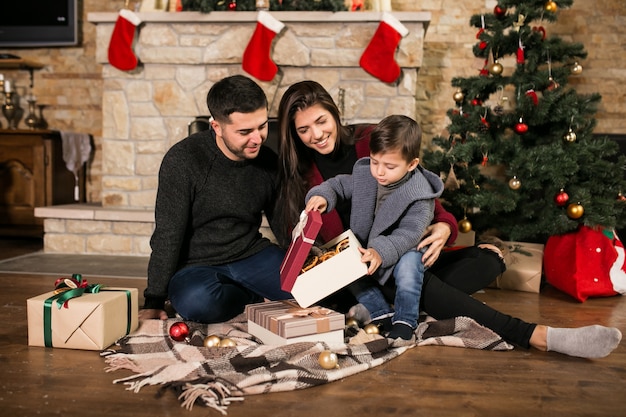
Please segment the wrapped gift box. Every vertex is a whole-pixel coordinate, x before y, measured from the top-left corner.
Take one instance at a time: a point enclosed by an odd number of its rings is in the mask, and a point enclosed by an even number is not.
[[[519,242],[502,242],[508,247],[508,253],[505,255],[506,271],[498,277],[494,283],[495,287],[503,289],[513,290],[536,293],[540,292],[544,248],[543,244]]]
[[[308,212],[309,218],[296,227],[296,231],[301,230],[301,233],[295,233],[295,237],[291,244],[281,267],[281,286],[284,291],[289,291],[301,307],[308,307],[367,274],[367,265],[361,262],[361,254],[358,249],[361,245],[350,229],[319,248],[323,251],[336,247],[338,243],[347,240],[347,245],[342,250],[303,273],[302,268],[311,248],[313,242],[321,226],[321,217],[318,211]]]
[[[280,268],[281,286],[283,290],[290,291],[300,273],[313,244],[322,225],[321,215],[319,211],[313,211],[308,213],[302,212],[299,223],[294,229],[292,233],[292,241],[283,260]]]
[[[138,325],[138,292],[136,288],[120,288],[106,287],[95,293],[86,293],[81,296],[68,300],[64,306],[58,307],[54,291],[27,299],[28,345],[35,346],[91,350],[101,350],[110,346],[121,337],[136,329]]]
[[[344,342],[343,332],[345,325],[345,319],[344,315],[329,309],[318,307],[301,308],[295,301],[288,300],[286,301],[275,301],[246,305],[245,312],[248,322],[248,332],[261,340],[264,344],[273,345],[281,345],[305,341],[317,342],[321,341],[332,344]]]

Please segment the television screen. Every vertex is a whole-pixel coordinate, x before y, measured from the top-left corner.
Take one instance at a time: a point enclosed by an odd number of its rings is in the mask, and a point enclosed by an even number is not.
[[[13,1],[5,1],[0,14],[0,47],[42,47],[76,45],[78,40],[77,0],[17,0]]]

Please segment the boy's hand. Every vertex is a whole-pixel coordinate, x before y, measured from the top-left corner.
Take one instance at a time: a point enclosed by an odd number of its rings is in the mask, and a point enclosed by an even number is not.
[[[311,197],[307,204],[305,208],[306,211],[318,211],[322,214],[326,209],[328,204],[327,203],[326,199],[320,196],[315,196]]]
[[[359,251],[362,253],[361,262],[365,263],[369,263],[367,274],[371,275],[379,268],[382,263],[382,259],[378,252],[371,248],[365,249],[360,246]]]

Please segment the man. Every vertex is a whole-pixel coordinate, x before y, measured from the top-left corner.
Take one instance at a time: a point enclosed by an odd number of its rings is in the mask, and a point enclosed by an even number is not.
[[[161,164],[155,210],[156,227],[151,239],[152,252],[148,267],[148,284],[144,293],[145,304],[139,319],[168,318],[163,305],[168,298],[178,314],[187,320],[210,323],[226,321],[242,312],[246,304],[272,299],[288,299],[292,296],[280,289],[279,269],[285,252],[260,235],[259,229],[263,211],[271,221],[276,191],[276,155],[263,145],[268,135],[268,102],[263,90],[253,81],[245,76],[237,75],[219,80],[210,90],[207,97],[207,104],[212,117],[211,129],[191,135],[175,145],[167,152]]]

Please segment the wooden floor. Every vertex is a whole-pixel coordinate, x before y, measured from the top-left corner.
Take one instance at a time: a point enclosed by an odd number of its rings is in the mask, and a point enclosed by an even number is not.
[[[251,396],[229,407],[228,415],[233,417],[288,416],[306,417],[363,416],[498,416],[621,416],[626,414],[626,343],[622,343],[611,356],[598,360],[585,360],[520,348],[507,352],[491,352],[449,347],[426,347],[414,348],[384,365],[337,382],[306,390]],[[170,391],[158,398],[158,387],[145,387],[138,393],[126,391],[124,386],[112,384],[113,379],[131,374],[123,371],[110,374],[104,372],[104,361],[97,352],[33,347],[28,348],[25,299],[50,290],[57,276],[0,274],[0,318],[4,324],[0,330],[0,414],[4,416],[91,416],[95,417],[126,416],[140,417],[171,416],[218,416],[218,412],[199,406],[190,411],[180,408],[178,401]],[[626,297],[595,299],[580,304],[548,286],[541,295],[490,289],[475,296],[500,310],[528,319],[552,325],[575,326],[597,323],[619,327],[626,334]],[[103,278],[97,281],[111,285],[144,288],[144,279]]]

